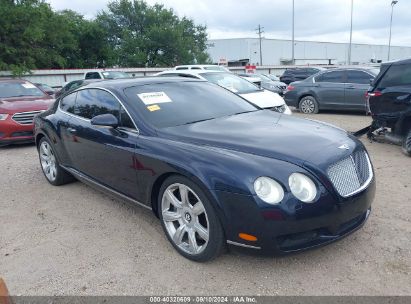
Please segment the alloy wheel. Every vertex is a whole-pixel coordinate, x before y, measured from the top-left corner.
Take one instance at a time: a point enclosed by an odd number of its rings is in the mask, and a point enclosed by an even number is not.
[[[40,160],[42,168],[42,169],[48,180],[52,182],[56,180],[57,174],[57,170],[56,159],[53,151],[51,147],[47,141],[43,141],[40,146],[39,153],[40,151]]]
[[[190,188],[184,184],[174,183],[167,187],[163,194],[161,204],[162,219],[170,238],[175,245],[185,252],[191,255],[197,255],[204,251],[207,246],[209,239],[209,223],[206,211],[202,202],[197,194]]]
[[[303,113],[310,114],[314,112],[315,110],[315,105],[314,101],[313,101],[309,99],[305,99],[301,101],[300,108]]]

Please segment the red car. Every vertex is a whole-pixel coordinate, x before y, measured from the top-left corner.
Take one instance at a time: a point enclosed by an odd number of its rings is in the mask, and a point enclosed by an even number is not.
[[[33,120],[34,116],[46,110],[54,103],[54,99],[36,86],[30,82],[24,80],[10,79],[0,79],[0,146],[3,146],[15,143],[24,143],[33,141]]]

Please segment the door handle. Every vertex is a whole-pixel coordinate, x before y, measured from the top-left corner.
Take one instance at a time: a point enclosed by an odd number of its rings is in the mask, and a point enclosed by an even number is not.
[[[67,131],[72,134],[76,133],[78,131],[74,128],[67,128]]]
[[[353,86],[347,86],[346,89],[355,89],[355,87]]]

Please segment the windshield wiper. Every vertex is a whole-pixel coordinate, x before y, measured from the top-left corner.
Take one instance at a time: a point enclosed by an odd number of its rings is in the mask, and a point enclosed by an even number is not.
[[[259,111],[259,109],[255,110],[253,110],[241,112],[230,115],[231,116],[243,114],[253,112]]]
[[[188,122],[181,125],[187,125],[196,123],[215,119],[217,118],[206,118],[208,119],[204,119]]]

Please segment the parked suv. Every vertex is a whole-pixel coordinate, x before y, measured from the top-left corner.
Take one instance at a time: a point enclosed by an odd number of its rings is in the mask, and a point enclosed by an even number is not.
[[[290,84],[291,82],[303,80],[325,69],[320,67],[309,67],[305,68],[292,68],[285,70],[285,71],[281,77],[280,75],[280,81],[286,83],[286,84]]]
[[[402,144],[404,153],[411,157],[411,59],[409,59],[382,64],[380,72],[372,84],[367,94],[367,101],[368,109],[372,116],[373,122],[369,132],[369,137],[375,130],[380,129],[387,136],[385,137],[395,143]]]

